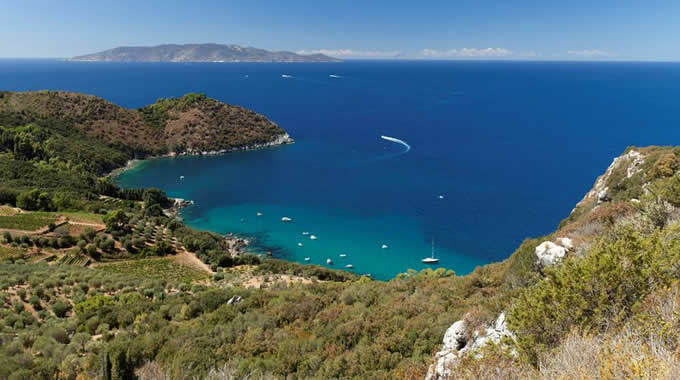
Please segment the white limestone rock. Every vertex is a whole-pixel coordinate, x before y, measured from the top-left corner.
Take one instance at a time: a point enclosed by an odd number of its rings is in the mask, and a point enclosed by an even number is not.
[[[537,264],[541,267],[547,267],[556,265],[560,262],[565,258],[567,254],[567,250],[566,248],[549,241],[546,241],[542,243],[535,249],[535,253],[537,257]]]
[[[455,322],[452,326],[448,328],[444,336],[443,342],[444,344],[443,348],[454,350],[452,349],[457,349],[465,344],[465,338],[466,328],[464,319],[459,321]]]
[[[564,237],[560,238],[557,238],[557,240],[558,244],[565,248],[568,252],[572,251],[574,248],[573,242],[572,239]]]
[[[465,320],[460,320],[454,323],[446,332],[443,341],[443,345],[441,350],[435,354],[435,361],[429,368],[425,380],[447,380],[451,378],[451,372],[459,358],[466,354],[472,353],[478,357],[480,356],[479,350],[489,343],[499,344],[504,337],[510,337],[514,339],[514,335],[508,330],[504,313],[501,313],[493,325],[483,330],[483,334],[476,330],[470,340],[464,340],[467,334]]]
[[[645,156],[637,150],[632,150],[625,154],[615,158],[603,175],[598,178],[590,192],[588,192],[584,198],[579,204],[595,199],[596,199],[598,204],[608,201],[608,188],[606,185],[613,172],[622,165],[625,165],[627,178],[630,178],[634,175],[640,172],[645,161]]]

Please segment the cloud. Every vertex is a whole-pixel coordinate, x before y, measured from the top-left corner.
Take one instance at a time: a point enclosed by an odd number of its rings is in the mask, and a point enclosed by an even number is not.
[[[452,57],[465,58],[490,58],[507,57],[513,54],[510,50],[503,48],[464,48],[460,49],[441,50],[427,49],[423,49],[420,55],[431,58],[448,58]]]
[[[568,54],[572,56],[583,57],[601,57],[608,56],[610,55],[606,52],[601,50],[595,49],[587,49],[583,50],[572,50],[568,51]]]
[[[297,54],[307,55],[314,54],[322,54],[335,57],[344,57],[367,58],[393,58],[401,56],[403,54],[399,51],[366,51],[347,49],[320,49],[316,50],[303,50],[297,51]]]

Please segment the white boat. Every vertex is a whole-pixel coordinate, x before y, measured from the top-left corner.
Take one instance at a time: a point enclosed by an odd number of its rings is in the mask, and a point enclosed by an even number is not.
[[[388,249],[389,248],[388,245],[384,244],[380,247],[383,249]]]
[[[326,263],[329,265],[333,265],[333,263],[331,259],[329,259],[331,258],[327,259]]]
[[[340,256],[338,257],[342,257],[340,258],[345,257],[347,256],[347,255],[343,253],[338,255]]]
[[[284,78],[292,78],[292,76],[284,74],[282,74],[281,77]]]
[[[444,199],[444,195],[439,195],[438,198],[440,199]]]
[[[300,247],[303,247],[303,243],[300,242],[296,244]]]
[[[182,176],[180,176],[180,180],[183,180],[185,178],[182,174]]]
[[[310,257],[306,257],[304,260],[307,262],[311,260],[311,258]]]
[[[302,235],[306,236],[310,234],[309,232],[302,232]]]
[[[283,222],[288,222],[292,221],[292,219],[288,217],[282,217],[281,220]]]
[[[256,215],[258,216],[262,216],[263,214],[261,212],[257,212]]]
[[[423,262],[421,263],[430,264],[434,264],[439,262],[439,259],[435,258],[434,255],[434,240],[432,240],[432,248],[431,257],[428,257],[421,260]]]
[[[312,240],[317,240],[318,239],[315,235],[311,235],[310,238]]]
[[[344,266],[346,267],[344,268],[352,269],[353,267],[353,265],[352,264],[348,264]]]

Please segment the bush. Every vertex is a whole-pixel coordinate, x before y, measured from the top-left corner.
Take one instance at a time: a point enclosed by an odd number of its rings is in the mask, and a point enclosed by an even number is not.
[[[616,229],[611,235],[601,239],[584,259],[570,258],[557,269],[546,271],[546,277],[535,286],[526,290],[515,302],[510,313],[509,322],[511,329],[517,333],[520,352],[535,366],[539,353],[555,346],[573,327],[593,331],[601,331],[621,324],[630,314],[635,304],[656,286],[668,283],[673,275],[673,264],[680,256],[680,246],[675,241],[664,238],[663,233],[658,231],[648,237],[641,236],[634,228],[628,225]]]
[[[13,239],[11,233],[7,231],[6,230],[3,234],[3,241],[8,244],[11,243],[12,243]]]
[[[68,304],[61,302],[57,302],[52,306],[52,310],[55,315],[56,316],[60,318],[64,318],[70,309],[70,307]]]
[[[40,298],[36,295],[32,295],[29,299],[29,303],[33,306],[35,310],[39,310],[41,309],[41,305]]]
[[[13,308],[16,313],[20,313],[24,311],[24,303],[18,300],[15,300],[13,304]]]

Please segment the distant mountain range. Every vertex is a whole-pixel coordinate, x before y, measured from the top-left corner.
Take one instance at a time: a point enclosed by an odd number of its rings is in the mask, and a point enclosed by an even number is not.
[[[303,55],[285,51],[271,51],[250,47],[244,47],[232,44],[227,45],[215,44],[186,44],[182,45],[172,44],[166,44],[150,47],[119,47],[93,54],[78,56],[70,59],[74,61],[131,62],[340,62],[341,60],[321,54]]]

